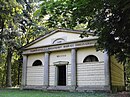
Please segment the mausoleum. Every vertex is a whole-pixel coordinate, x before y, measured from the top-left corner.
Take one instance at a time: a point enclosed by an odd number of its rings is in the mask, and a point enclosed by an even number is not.
[[[124,89],[125,84],[124,79],[124,68],[122,64],[117,63],[116,59],[115,58],[108,55],[107,52],[96,51],[95,47],[95,43],[96,43],[98,37],[96,37],[88,33],[88,37],[80,38],[80,34],[84,31],[73,30],[59,29],[56,30],[42,36],[31,42],[23,47],[23,58],[22,79],[22,88],[25,89],[33,89],[54,90],[59,90],[80,91],[98,90],[103,91],[110,91],[114,89],[118,90],[119,89]]]

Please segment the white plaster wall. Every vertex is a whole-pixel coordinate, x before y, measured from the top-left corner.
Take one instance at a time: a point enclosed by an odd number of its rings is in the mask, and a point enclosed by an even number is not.
[[[66,73],[67,79],[67,83],[66,81],[67,85],[70,85],[70,77],[71,73],[70,75],[71,71],[71,64],[70,66],[71,60],[71,51],[69,50],[65,50],[67,51],[52,52],[50,54],[50,60],[49,73],[49,85],[55,85],[55,74],[57,71],[56,72],[56,67],[54,66],[54,62],[61,61],[68,61],[69,63],[66,67],[67,75]],[[57,57],[60,56],[62,57]]]
[[[104,53],[103,53],[99,51],[97,52],[95,48],[93,47],[88,47],[90,48],[86,48],[78,49],[77,52],[77,84],[78,86],[97,85],[105,85],[105,81],[104,68]],[[84,58],[89,55],[94,55],[98,58],[99,62],[87,62],[83,63]]]
[[[44,77],[44,67],[42,66],[36,66],[34,67],[27,67],[27,85],[43,85]]]
[[[104,60],[104,53],[100,51],[95,51],[97,50],[93,47],[89,47],[87,48],[82,48],[77,50],[77,63],[83,63],[84,58],[89,55],[94,55],[98,58],[99,62],[105,61]]]
[[[68,61],[70,65],[71,63],[71,50],[66,50],[62,51],[52,52],[50,54],[50,65],[54,65],[54,62],[61,61]]]
[[[71,85],[71,64],[68,64],[67,67],[67,78],[66,76],[67,80],[67,85]]]
[[[50,85],[54,86],[55,84],[55,72],[56,74],[55,66],[51,65],[50,67],[49,65],[49,85]]]
[[[80,86],[84,86],[99,85],[105,85],[105,81],[104,68],[104,63],[103,62],[101,63],[96,62],[92,63],[93,62],[87,62],[89,63],[85,62],[87,63],[77,64],[77,84],[80,88]]]
[[[39,60],[43,63],[44,63],[44,54],[32,54],[34,55],[29,55],[28,58],[27,66],[32,66],[32,65],[35,60]],[[43,64],[43,65],[44,65],[45,64]]]
[[[72,41],[76,41],[85,39],[89,39],[93,38],[93,36],[85,37],[86,38],[82,38],[78,37],[81,35],[79,33],[65,32],[57,32],[53,34],[38,42],[34,44],[27,48],[29,48],[36,47],[48,45],[52,44],[52,40],[59,38],[66,38],[66,42]]]
[[[33,54],[35,55],[30,55],[28,56],[27,69],[27,85],[43,85],[44,77],[44,65],[40,66],[32,66],[32,65],[35,60],[41,60],[43,64],[44,60],[44,54]]]
[[[104,56],[102,52],[96,52],[95,48],[94,47],[91,47],[87,48],[77,49],[77,84],[78,86],[91,85],[103,85],[105,84],[104,69],[104,64],[103,59]],[[33,67],[32,65],[35,60],[41,60],[43,64],[44,62],[44,54],[33,54],[35,55],[30,55],[28,56],[27,69],[27,85],[43,85],[44,79],[44,65],[42,66],[35,66]],[[67,61],[70,63],[66,66],[67,76],[67,85],[71,85],[71,50],[64,50],[66,51],[52,52],[50,54],[49,71],[49,85],[55,85],[55,75],[56,71],[55,67],[53,63],[59,61]],[[88,55],[94,55],[98,57],[99,61],[100,62],[88,63],[83,63],[84,58]]]

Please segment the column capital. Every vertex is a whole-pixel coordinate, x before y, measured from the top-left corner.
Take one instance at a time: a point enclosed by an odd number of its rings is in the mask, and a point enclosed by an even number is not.
[[[52,52],[50,51],[47,51],[43,53],[47,53],[50,54]]]
[[[74,48],[70,49],[73,50],[77,51],[78,48]]]

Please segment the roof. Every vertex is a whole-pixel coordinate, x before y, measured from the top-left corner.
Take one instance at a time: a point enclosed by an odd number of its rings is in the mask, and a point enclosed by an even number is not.
[[[57,29],[52,31],[51,31],[42,35],[29,43],[22,47],[22,49],[26,48],[36,43],[37,42],[38,42],[43,39],[57,32],[67,32],[71,33],[69,32],[74,33],[78,33],[80,34],[87,31],[80,30],[76,30],[68,29]],[[88,35],[92,35],[94,34],[86,32],[88,33]]]

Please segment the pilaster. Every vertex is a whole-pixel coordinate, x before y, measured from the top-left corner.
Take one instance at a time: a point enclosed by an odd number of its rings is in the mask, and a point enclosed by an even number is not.
[[[76,49],[73,48],[71,51],[71,86],[72,90],[75,90],[76,86],[76,82],[77,84],[76,79]]]
[[[110,87],[110,69],[109,56],[107,51],[105,51],[104,54],[104,69],[105,73],[104,71],[105,77],[105,85]]]
[[[23,59],[22,72],[22,87],[26,86],[27,82],[26,84],[27,76],[27,62],[28,58],[27,55],[23,55]]]
[[[49,84],[49,53],[47,52],[45,52],[44,63],[44,86],[47,88]]]

